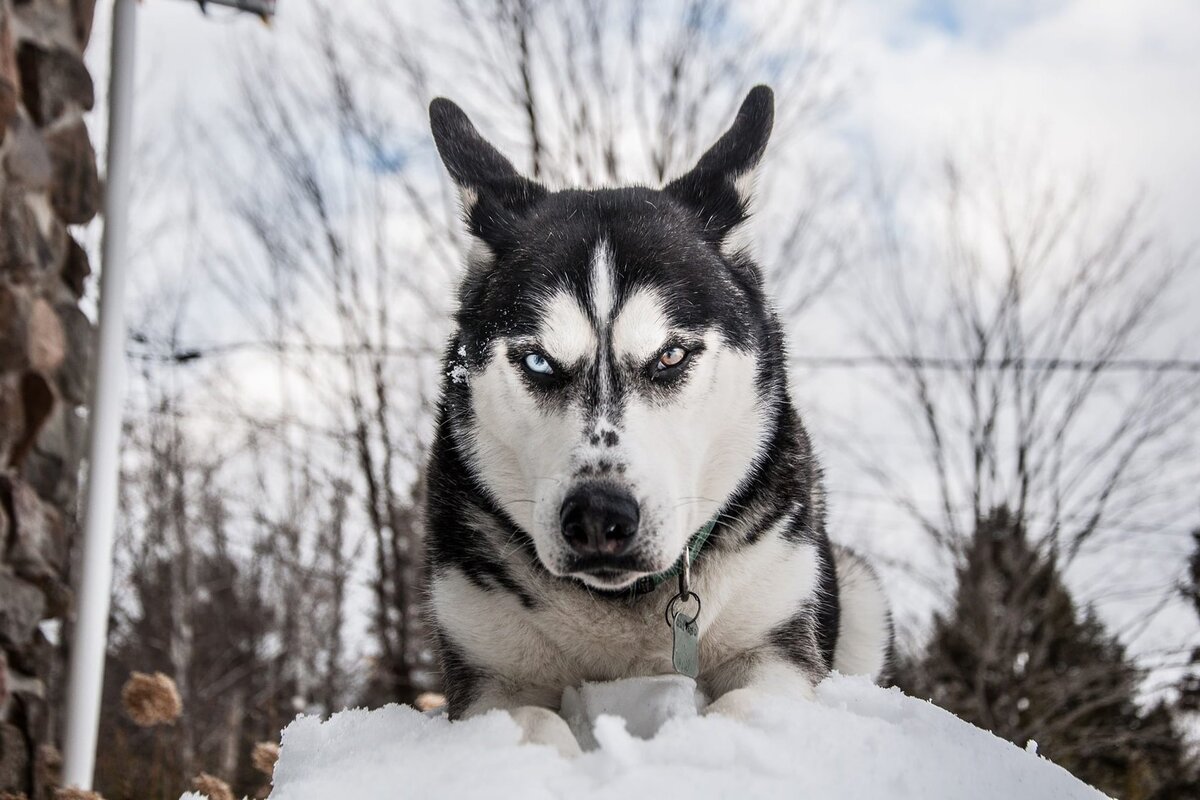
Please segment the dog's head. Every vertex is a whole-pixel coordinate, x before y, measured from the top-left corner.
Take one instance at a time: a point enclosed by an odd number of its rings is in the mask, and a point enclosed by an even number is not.
[[[765,86],[750,92],[733,125],[691,170],[660,190],[646,188],[552,191],[517,173],[510,162],[482,137],[457,105],[437,99],[430,108],[433,134],[443,161],[460,192],[466,226],[474,240],[459,298],[457,339],[449,356],[446,410],[453,434],[480,485],[532,540],[541,563],[554,575],[573,576],[598,589],[621,589],[647,574],[668,570],[680,557],[691,536],[731,500],[756,467],[771,436],[783,379],[777,329],[762,293],[762,274],[733,239],[747,219],[750,187],[773,124],[773,96]]]

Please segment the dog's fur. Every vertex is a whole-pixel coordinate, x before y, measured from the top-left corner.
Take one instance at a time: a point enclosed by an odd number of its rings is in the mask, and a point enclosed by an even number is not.
[[[472,248],[463,280],[427,480],[427,544],[431,611],[452,718],[507,708],[524,727],[528,738],[573,750],[574,741],[554,711],[565,687],[593,681],[672,672],[671,635],[663,614],[677,587],[673,579],[648,590],[645,578],[676,566],[692,536],[711,518],[717,523],[691,570],[692,586],[701,599],[699,684],[718,711],[745,716],[765,695],[811,696],[813,685],[831,670],[880,676],[886,667],[891,637],[888,608],[876,578],[863,562],[827,539],[820,468],[788,393],[784,341],[757,265],[735,241],[748,216],[749,192],[773,123],[773,97],[765,86],[751,91],[732,126],[690,171],[660,190],[640,187],[552,192],[519,174],[451,102],[438,98],[430,107],[433,134],[444,163],[459,189]],[[559,516],[572,489],[599,484],[627,493],[638,504],[637,532],[629,552],[596,566],[571,550]],[[659,356],[676,346],[688,354],[680,367],[659,369]],[[547,376],[529,368],[527,358],[554,371]]]

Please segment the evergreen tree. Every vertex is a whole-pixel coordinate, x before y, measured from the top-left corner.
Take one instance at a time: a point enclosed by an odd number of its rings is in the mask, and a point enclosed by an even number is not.
[[[903,661],[898,683],[910,694],[927,697],[955,714],[1021,746],[1035,739],[1039,752],[1105,792],[1130,800],[1200,797],[1200,784],[1187,781],[1185,750],[1168,708],[1158,705],[1143,714],[1134,700],[1142,675],[1117,639],[1109,634],[1090,610],[1079,610],[1065,584],[1053,554],[1040,553],[1006,509],[997,509],[979,522],[958,569],[958,587],[950,613],[935,617],[931,639],[923,655]]]
[[[1183,679],[1180,686],[1181,694],[1179,704],[1180,710],[1195,713],[1200,711],[1200,646],[1191,652],[1190,663],[1192,669]],[[1193,551],[1189,561],[1189,571],[1188,580],[1182,590],[1185,598],[1194,608],[1198,619],[1200,619],[1200,529],[1193,533]]]

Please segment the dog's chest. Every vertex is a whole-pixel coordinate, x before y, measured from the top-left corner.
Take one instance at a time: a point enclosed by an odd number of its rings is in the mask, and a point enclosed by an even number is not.
[[[516,685],[562,689],[583,682],[672,673],[672,632],[665,615],[673,583],[633,602],[611,601],[576,590],[548,589],[537,592],[534,607],[524,607],[512,593],[482,590],[457,571],[449,571],[434,581],[432,602],[440,624],[470,661]],[[811,547],[793,545],[772,537],[752,549],[723,558],[719,569],[710,569],[698,576],[692,587],[704,601],[699,620],[701,674],[765,645],[772,630],[790,617],[813,596],[815,564]],[[528,586],[537,585],[529,574]]]
[[[634,608],[597,601],[548,606],[531,615],[536,628],[561,655],[564,678],[576,683],[581,680],[610,680],[641,675],[663,674],[671,671],[671,632],[660,609],[655,613],[653,602],[643,602]]]

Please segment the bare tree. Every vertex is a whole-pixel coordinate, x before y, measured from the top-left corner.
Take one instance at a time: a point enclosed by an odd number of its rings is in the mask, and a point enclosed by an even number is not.
[[[860,323],[873,363],[884,367],[879,391],[893,406],[895,424],[913,438],[916,448],[886,454],[848,439],[861,467],[949,560],[957,564],[978,523],[995,509],[1006,509],[1015,524],[1066,571],[1083,556],[1121,557],[1115,547],[1187,535],[1179,516],[1194,512],[1192,488],[1198,475],[1194,424],[1200,402],[1200,374],[1177,358],[1179,319],[1174,287],[1196,270],[1189,253],[1175,252],[1151,224],[1143,197],[1112,204],[1089,175],[1071,180],[1021,150],[992,147],[970,157],[945,159],[934,203],[902,203],[882,190],[876,196],[881,231],[879,268],[855,298],[870,309]],[[1169,596],[1175,580],[1164,573],[1158,596]]]
[[[780,90],[780,142],[816,121],[837,99],[822,38],[829,20],[825,3],[775,3],[774,27],[729,1],[695,0],[665,4],[500,0],[481,4],[446,2],[432,10],[445,24],[419,28],[392,3],[350,16],[331,4],[318,5],[298,38],[246,55],[240,98],[225,120],[238,146],[206,149],[219,194],[240,225],[212,241],[203,259],[250,336],[186,351],[199,357],[245,352],[274,358],[279,404],[264,412],[226,394],[219,401],[278,432],[285,473],[296,474],[303,459],[354,465],[346,485],[355,499],[341,517],[348,530],[363,531],[371,560],[372,634],[377,647],[373,699],[411,699],[431,667],[419,616],[419,500],[421,465],[440,376],[436,368],[453,301],[451,286],[464,254],[457,207],[429,156],[425,109],[436,85],[479,103],[485,123],[513,141],[508,151],[548,184],[661,181],[686,165],[755,80],[771,79]],[[800,251],[833,251],[827,238],[817,245],[814,192],[772,239],[781,284],[793,286],[796,312],[827,286],[838,259],[803,259],[815,274],[793,264]],[[358,536],[348,535],[341,546],[358,547]]]

